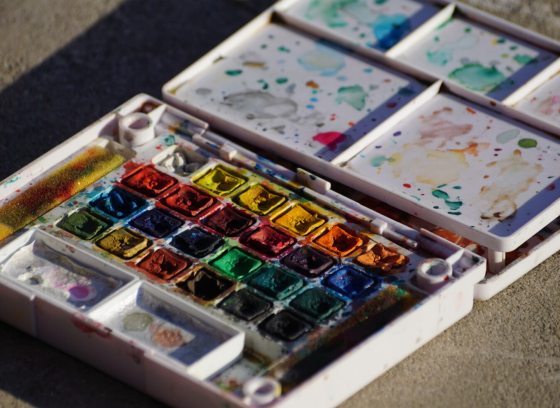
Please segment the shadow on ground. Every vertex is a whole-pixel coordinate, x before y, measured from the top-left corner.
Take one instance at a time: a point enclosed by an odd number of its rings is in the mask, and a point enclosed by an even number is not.
[[[2,138],[0,149],[0,180],[6,177],[141,91],[159,97],[164,83],[227,37],[270,4],[272,0],[170,0],[162,1],[128,0],[81,35],[10,85],[0,93],[0,119]],[[0,323],[0,389],[34,406],[101,406],[140,407],[157,406],[156,402],[68,356],[32,338]]]

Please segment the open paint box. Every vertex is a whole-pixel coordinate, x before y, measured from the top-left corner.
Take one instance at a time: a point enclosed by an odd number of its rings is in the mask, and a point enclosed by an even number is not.
[[[414,0],[348,1],[281,1],[163,87],[165,102],[140,94],[0,184],[0,319],[68,352],[172,406],[335,406],[470,312],[475,299],[488,299],[560,248],[559,193],[560,145],[548,81],[558,72],[558,44],[462,5]],[[539,107],[552,112],[549,119],[535,114],[533,99]]]

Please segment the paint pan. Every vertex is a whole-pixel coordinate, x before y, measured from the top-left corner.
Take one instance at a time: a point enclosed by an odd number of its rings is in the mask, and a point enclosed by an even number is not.
[[[113,187],[108,192],[104,193],[89,204],[97,210],[114,218],[121,219],[125,218],[135,213],[144,207],[146,204],[145,200],[138,197],[119,187]]]
[[[332,1],[305,0],[296,2],[282,13],[292,24],[315,31],[344,45],[358,45],[363,48],[377,50],[383,52],[390,49],[439,12],[440,8],[428,2],[411,0],[397,0],[375,1],[362,0],[354,1]]]
[[[265,215],[277,208],[287,200],[282,195],[273,193],[266,188],[260,185],[254,185],[234,198],[235,202],[252,212],[259,215]]]
[[[104,231],[111,226],[110,222],[106,220],[86,209],[81,209],[72,213],[65,217],[58,223],[58,227],[63,229],[84,240],[90,240]]]
[[[160,248],[151,253],[140,262],[138,266],[149,274],[167,281],[171,279],[189,266],[189,262],[184,258],[181,257],[166,249]]]
[[[287,311],[283,310],[272,316],[271,316],[260,325],[260,329],[266,334],[278,339],[285,341],[293,341],[302,336],[311,329],[311,326],[302,319]]]
[[[267,296],[280,300],[285,299],[305,285],[304,279],[283,269],[270,265],[264,265],[249,279],[248,284]]]
[[[206,257],[215,251],[223,245],[223,239],[198,227],[194,227],[184,231],[174,237],[171,243],[175,248],[191,256],[198,258]]]
[[[164,169],[166,172],[174,174],[181,177],[186,177],[197,171],[205,165],[207,161],[206,157],[191,150],[175,145],[153,158],[153,162]]]
[[[263,225],[254,230],[251,231],[241,238],[241,242],[250,248],[266,256],[273,257],[279,256],[282,253],[291,247],[296,241],[294,238],[268,225]]]
[[[142,213],[130,221],[130,225],[149,235],[158,238],[164,237],[170,234],[179,228],[183,222],[159,209],[152,209]]]
[[[146,349],[179,363],[177,368],[197,378],[204,379],[230,363],[241,353],[244,341],[243,333],[225,324],[208,314],[186,303],[178,300],[153,287],[142,284],[137,284],[95,312],[92,316],[117,333],[138,343]]]
[[[123,180],[123,184],[148,197],[154,197],[159,195],[177,182],[176,179],[151,167],[146,167],[128,177]]]
[[[314,241],[318,245],[324,249],[338,256],[345,256],[355,251],[363,244],[363,239],[357,236],[350,230],[339,225],[335,225]]]
[[[210,261],[210,265],[226,276],[238,280],[242,279],[249,275],[259,268],[264,262],[240,249],[235,247],[226,250],[212,260]]]
[[[234,209],[231,207],[227,206],[218,210],[207,217],[202,221],[205,225],[221,234],[228,236],[237,236],[253,224],[255,220],[241,212]]]
[[[35,292],[80,310],[87,310],[94,306],[132,280],[130,276],[102,262],[90,254],[69,245],[64,242],[39,231],[35,231],[26,234],[0,250],[0,275],[7,277],[11,280]]]
[[[319,216],[319,215],[303,206],[298,204],[290,208],[282,214],[272,220],[273,222],[279,226],[297,235],[302,236],[307,235],[319,227],[326,221]]]
[[[344,306],[344,302],[336,297],[331,295],[322,289],[318,288],[310,288],[299,294],[290,302],[290,306],[306,316],[315,320],[320,320],[328,317]]]
[[[111,232],[96,242],[97,246],[118,257],[124,259],[131,259],[138,255],[152,244],[148,239],[125,228],[121,228]]]
[[[180,185],[178,189],[162,200],[165,205],[188,217],[195,217],[212,206],[216,200],[210,196],[205,194],[190,186],[184,185]]]
[[[351,267],[344,267],[339,269],[327,277],[324,281],[324,285],[346,297],[353,298],[358,298],[362,297],[378,288],[380,286],[381,282],[379,278],[369,276]]]
[[[254,320],[265,313],[271,308],[272,304],[268,301],[251,292],[249,289],[243,289],[232,294],[220,303],[219,307],[231,314],[243,320],[249,321]]]
[[[195,181],[197,185],[213,193],[221,195],[227,195],[231,193],[247,181],[241,176],[236,174],[233,170],[220,166],[218,166],[210,170]]]
[[[281,260],[285,266],[299,273],[309,277],[316,277],[322,274],[334,265],[334,260],[326,254],[307,246],[297,248]]]
[[[210,301],[224,295],[227,291],[233,287],[233,282],[219,276],[205,268],[202,268],[197,270],[186,279],[177,283],[177,286],[185,292],[191,294],[196,298],[205,301]]]

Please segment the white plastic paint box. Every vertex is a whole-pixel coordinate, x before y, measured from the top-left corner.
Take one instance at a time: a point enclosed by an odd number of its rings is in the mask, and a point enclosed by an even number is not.
[[[490,273],[477,288],[477,299],[489,298],[558,250],[558,140],[552,124],[512,107],[558,69],[558,43],[458,3],[443,7],[431,2],[405,1],[372,2],[362,1],[348,2],[282,1],[163,86],[164,99],[208,121],[210,125],[307,168],[315,174],[376,198],[380,202],[404,211],[412,221],[487,255]],[[411,20],[409,26],[393,23],[393,34],[402,37],[386,50],[381,50],[372,40],[371,28],[378,22],[385,25],[387,16]],[[469,88],[463,77],[478,78],[482,72],[503,82],[494,86],[491,79],[481,80],[484,89]],[[430,69],[430,62],[441,69]]]
[[[558,43],[461,4],[390,0],[383,2],[354,1],[348,10],[317,9],[317,1],[281,1],[163,87],[164,98],[193,116],[141,94],[0,184],[0,233],[10,237],[0,243],[0,315],[1,319],[70,353],[162,401],[177,406],[336,405],[469,312],[474,298],[488,299],[558,250],[558,149],[555,96],[547,82],[556,83]],[[54,186],[41,205],[23,207],[23,213],[7,211]],[[292,170],[258,155],[277,154]],[[477,49],[480,56],[469,55],[469,47]],[[487,75],[481,85],[471,79]],[[249,145],[232,142],[234,136]],[[192,242],[207,239],[201,247]]]
[[[83,360],[173,406],[254,405],[297,406],[310,401],[333,406],[468,313],[472,308],[475,285],[484,277],[485,259],[424,230],[412,229],[329,190],[306,171],[296,173],[264,159],[208,130],[206,124],[151,97],[139,95],[2,183],[3,205],[30,191],[35,192],[55,176],[64,184],[66,173],[98,165],[85,153],[100,148],[124,160],[108,173],[3,241],[0,253],[1,319]],[[191,238],[202,232],[214,240],[196,248]],[[354,375],[353,386],[342,390],[332,385]],[[220,224],[226,217],[234,217],[235,222]],[[76,157],[84,159],[89,165],[79,166]],[[43,176],[33,172],[41,167]],[[258,200],[249,199],[256,191]]]

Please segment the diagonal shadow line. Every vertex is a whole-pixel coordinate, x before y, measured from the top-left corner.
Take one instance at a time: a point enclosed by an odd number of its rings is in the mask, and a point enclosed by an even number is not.
[[[271,4],[272,0],[127,0],[111,13],[99,20],[90,28],[0,92],[0,181],[139,92],[144,92],[159,97],[162,85]],[[34,406],[45,407],[62,405],[88,407],[117,405],[121,407],[152,407],[160,404],[31,337],[0,323],[0,392],[0,406],[13,404],[8,394]]]

